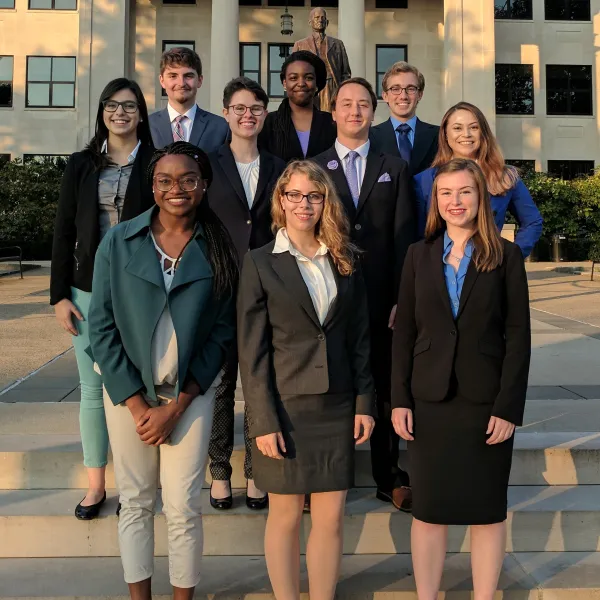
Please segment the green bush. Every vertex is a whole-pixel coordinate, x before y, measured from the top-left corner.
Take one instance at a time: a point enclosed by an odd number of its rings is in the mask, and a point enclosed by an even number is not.
[[[0,247],[18,245],[22,247],[26,259],[49,259],[50,255],[56,210],[62,174],[67,161],[48,159],[23,163],[18,159],[4,164],[0,170]]]

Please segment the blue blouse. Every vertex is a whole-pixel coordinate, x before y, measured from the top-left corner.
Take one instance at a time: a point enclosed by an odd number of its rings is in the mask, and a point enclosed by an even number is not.
[[[510,212],[516,219],[518,226],[515,242],[520,248],[525,258],[529,255],[542,234],[543,219],[524,183],[519,179],[514,187],[502,196],[490,196],[493,213],[497,227],[501,231],[505,221],[506,213]],[[418,234],[421,239],[424,235],[425,225],[430,202],[432,188],[437,169],[432,167],[418,174],[413,178],[413,182],[417,205]]]
[[[443,258],[445,279],[453,315],[456,320],[460,304],[460,299],[465,278],[471,260],[473,249],[473,244],[471,240],[468,241],[464,250],[464,254],[456,271],[449,261],[451,251],[454,243],[451,239],[446,231],[444,234],[444,247]]]

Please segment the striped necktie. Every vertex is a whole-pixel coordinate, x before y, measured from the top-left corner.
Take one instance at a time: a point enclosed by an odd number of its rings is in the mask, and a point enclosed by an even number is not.
[[[186,115],[178,115],[174,121],[175,125],[173,135],[174,142],[187,141],[185,135],[182,123],[188,118]]]

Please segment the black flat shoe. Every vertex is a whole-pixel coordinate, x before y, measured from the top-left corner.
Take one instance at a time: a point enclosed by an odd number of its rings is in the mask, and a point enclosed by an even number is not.
[[[211,488],[209,495],[210,499],[210,503],[213,508],[217,510],[228,510],[232,508],[233,502],[233,497],[231,493],[227,498],[217,499],[212,496],[212,483]],[[230,488],[231,490],[231,484],[229,481]]]
[[[376,494],[376,498],[381,501],[389,503],[393,503],[393,492],[391,491],[387,491],[380,489],[382,488],[377,488]]]
[[[80,502],[75,509],[75,515],[77,519],[82,520],[92,520],[98,517],[100,510],[100,508],[106,499],[106,493],[105,491],[103,497],[98,503],[88,506],[82,506]]]
[[[246,505],[249,509],[254,510],[262,510],[268,507],[268,494],[261,498],[255,498],[249,497],[247,493],[247,488],[246,490]]]

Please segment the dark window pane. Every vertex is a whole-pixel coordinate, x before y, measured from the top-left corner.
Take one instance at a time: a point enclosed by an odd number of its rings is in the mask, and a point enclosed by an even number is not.
[[[53,84],[52,91],[52,106],[57,107],[74,107],[74,84],[69,83],[65,84]]]
[[[76,77],[75,74],[75,58],[69,57],[66,58],[60,57],[58,58],[53,58],[52,65],[52,81],[67,82],[74,82]]]
[[[375,6],[376,8],[393,9],[404,9],[408,8],[408,0],[376,0]]]
[[[285,7],[286,5],[292,7],[304,7],[304,0],[268,0],[267,5],[273,7]]]
[[[546,65],[547,113],[551,115],[593,115],[592,92],[592,71],[590,65],[579,65],[575,66],[563,65]]]
[[[570,114],[577,115],[593,115],[592,102],[592,89],[588,91],[580,91],[582,92],[572,91],[570,95],[571,99],[571,109]]]
[[[27,90],[28,106],[50,106],[50,83],[30,83]]]
[[[495,0],[495,19],[518,19],[529,20],[533,18],[532,5],[532,0]]]
[[[570,180],[582,175],[586,176],[593,173],[595,164],[593,160],[548,160],[548,173],[553,176],[564,179]]]
[[[243,45],[242,58],[242,63],[243,69],[258,70],[260,69],[260,46],[256,45],[248,45]]]
[[[284,97],[284,89],[279,77],[279,73],[271,73],[269,77],[269,93],[268,91],[270,97]]]
[[[51,81],[51,67],[52,61],[50,57],[28,57],[28,68],[27,75],[28,81]]]
[[[260,83],[260,76],[258,71],[244,71],[243,73],[242,71],[242,75],[259,83]]]
[[[545,18],[548,20],[570,20],[587,21],[591,20],[591,13],[590,0],[545,0]]]
[[[262,4],[262,0],[239,0],[239,5],[242,6],[261,6]]]
[[[335,8],[339,6],[339,0],[311,0],[311,5],[309,6],[314,7]]]
[[[181,4],[192,5],[196,4],[196,0],[163,0],[163,4]]]
[[[29,8],[33,10],[40,9],[52,9],[52,0],[30,0],[29,3]]]
[[[0,80],[5,81],[12,81],[13,77],[13,56],[0,56]]]
[[[506,159],[506,164],[513,166],[517,168],[521,174],[523,174],[535,171],[535,160],[525,159]]]
[[[163,52],[170,50],[177,47],[183,47],[188,48],[195,51],[195,43],[192,41],[163,41]]]
[[[376,93],[380,99],[382,96],[382,81],[385,73],[395,62],[407,60],[407,50],[406,46],[376,46],[376,74],[377,78]]]
[[[534,89],[533,82],[533,65],[506,65],[498,64],[496,67],[496,112],[499,114],[533,114],[534,110],[533,93]]]
[[[12,82],[0,82],[0,106],[5,107],[12,107]]]
[[[77,8],[77,0],[54,0],[55,2],[55,9],[64,10],[76,10]]]
[[[14,9],[15,5],[15,4],[14,0],[0,0],[0,9]]]

